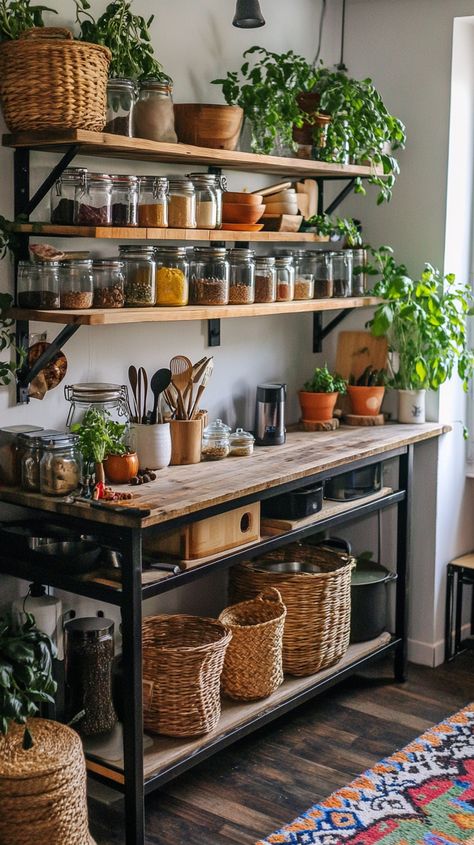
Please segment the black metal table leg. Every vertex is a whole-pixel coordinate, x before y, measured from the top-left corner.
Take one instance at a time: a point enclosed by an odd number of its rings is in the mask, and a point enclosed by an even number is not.
[[[455,627],[454,650],[454,656],[460,651],[461,643],[461,636],[463,593],[463,569],[457,571],[456,593],[455,616]]]
[[[123,731],[125,794],[125,845],[145,845],[143,756],[143,716],[142,693],[142,645],[141,548],[141,529],[129,529],[121,549],[123,553],[122,575],[123,581],[122,630],[123,664],[125,668],[123,690]]]
[[[453,604],[454,600],[455,567],[448,563],[447,570],[446,595],[445,628],[445,661],[447,662],[453,659],[452,646],[452,637],[453,615],[454,608]]]
[[[406,493],[405,499],[398,504],[397,519],[397,569],[398,577],[396,587],[396,636],[402,640],[395,653],[394,668],[395,681],[400,682],[406,681],[407,655],[408,598],[409,563],[410,556],[411,510],[413,470],[413,446],[408,446],[405,454],[400,456],[399,463],[399,489],[404,489]]]

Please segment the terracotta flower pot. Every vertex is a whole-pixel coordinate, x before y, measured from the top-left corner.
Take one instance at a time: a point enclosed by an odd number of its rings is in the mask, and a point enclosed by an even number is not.
[[[348,386],[348,392],[353,413],[357,415],[366,416],[375,416],[379,414],[385,391],[385,387],[381,386]]]
[[[104,462],[104,467],[107,478],[112,484],[125,484],[129,483],[132,477],[136,476],[139,468],[139,461],[137,453],[134,452],[123,455],[109,455]]]
[[[175,127],[179,142],[205,147],[232,151],[236,149],[239,140],[243,122],[243,109],[238,106],[213,104],[180,104],[174,104]]]
[[[320,393],[300,391],[299,398],[302,414],[302,420],[307,421],[326,421],[333,419],[334,408],[339,394],[337,392],[331,393]]]

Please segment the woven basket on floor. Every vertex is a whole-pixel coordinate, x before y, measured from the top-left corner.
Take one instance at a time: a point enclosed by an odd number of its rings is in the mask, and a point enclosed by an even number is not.
[[[306,676],[317,672],[338,662],[347,650],[349,643],[351,606],[350,602],[351,574],[355,561],[351,556],[313,546],[294,543],[268,554],[264,560],[310,562],[319,566],[321,571],[317,573],[286,574],[258,570],[258,559],[232,568],[230,584],[230,600],[236,602],[251,598],[271,586],[278,588],[287,610],[283,641],[283,671],[294,676]]]
[[[0,736],[0,845],[30,845],[34,843],[49,845],[95,845],[89,833],[86,794],[86,769],[81,740],[75,731],[59,723],[42,719],[32,719],[27,723],[35,744],[31,749],[23,750],[22,745],[24,726],[11,725],[6,736]]]
[[[273,588],[268,588],[254,599],[237,604],[227,608],[220,614],[219,620],[232,631],[232,640],[227,649],[221,679],[222,692],[229,697],[238,700],[257,700],[271,695],[283,682],[282,652],[283,634],[286,611],[279,592]]]
[[[72,34],[66,29],[50,27],[29,29],[17,40],[0,43],[0,95],[4,117],[10,131],[29,131],[53,129],[84,129],[100,132],[105,127],[106,113],[106,90],[111,54],[107,47],[72,40]]]
[[[172,736],[192,736],[207,733],[215,727],[220,717],[220,678],[226,650],[232,635],[218,620],[188,615],[163,615],[145,618],[143,625],[143,671],[144,721],[145,729],[151,732]]]

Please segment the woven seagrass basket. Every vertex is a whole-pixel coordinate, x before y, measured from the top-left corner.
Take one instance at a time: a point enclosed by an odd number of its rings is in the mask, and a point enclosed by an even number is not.
[[[224,694],[233,699],[240,700],[257,700],[271,695],[283,682],[282,649],[286,609],[276,588],[268,588],[254,599],[237,604],[227,608],[220,614],[219,620],[232,631],[232,640],[227,649],[221,679],[221,687]]]
[[[10,131],[31,131],[53,129],[85,129],[99,132],[105,127],[106,113],[106,90],[111,54],[107,47],[73,40],[69,29],[52,28],[33,28],[24,32],[18,40],[6,41],[0,44],[0,98],[6,123]]]
[[[77,733],[68,727],[53,721],[32,718],[27,722],[34,741],[32,749],[22,749],[24,726],[11,725],[6,736],[0,736],[0,845],[30,845],[34,843],[52,845],[96,845],[89,833],[86,794],[86,770],[82,743]]]
[[[171,736],[193,736],[207,733],[215,727],[220,717],[220,679],[226,650],[233,634],[215,619],[186,615],[162,615],[146,618],[143,623],[143,673],[144,719],[145,729],[151,732]]]
[[[351,604],[351,573],[356,561],[350,556],[314,546],[294,543],[275,551],[265,557],[265,561],[296,561],[318,565],[321,571],[314,573],[279,573],[258,569],[258,559],[238,565],[232,569],[230,583],[230,601],[236,602],[252,598],[270,587],[277,588],[287,609],[283,640],[283,672],[296,676],[304,676],[313,674],[338,662],[349,646]]]

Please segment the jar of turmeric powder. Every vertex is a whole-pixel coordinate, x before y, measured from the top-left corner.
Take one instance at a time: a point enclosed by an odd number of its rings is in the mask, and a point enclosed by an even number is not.
[[[153,227],[159,228],[168,226],[168,179],[164,177],[146,176],[141,176],[139,182],[138,226]]]
[[[155,251],[156,277],[156,306],[184,306],[188,304],[189,288],[189,266],[186,247],[160,246]]]

